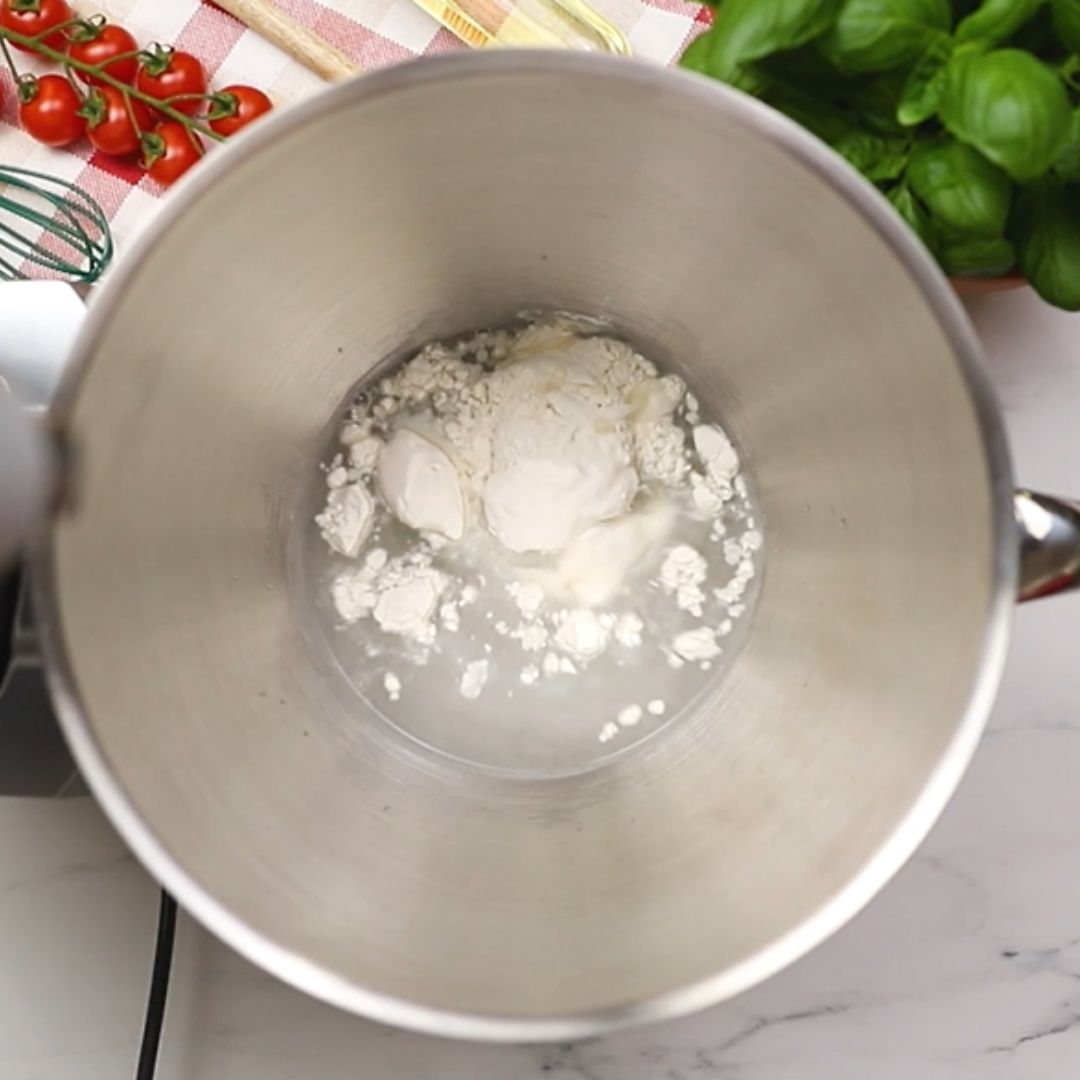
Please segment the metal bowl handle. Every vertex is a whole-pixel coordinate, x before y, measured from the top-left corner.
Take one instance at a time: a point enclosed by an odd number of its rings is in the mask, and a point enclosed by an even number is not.
[[[1059,593],[1080,587],[1080,501],[1044,495],[1020,489],[1015,496],[1015,514],[1020,536],[1021,553],[1017,600],[1025,601]]]

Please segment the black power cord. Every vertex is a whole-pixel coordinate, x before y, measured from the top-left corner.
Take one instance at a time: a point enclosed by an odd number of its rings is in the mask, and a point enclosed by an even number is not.
[[[161,894],[155,951],[145,1020],[135,1080],[153,1080],[156,1068],[163,1025],[174,944],[177,907],[175,900],[162,889]]]

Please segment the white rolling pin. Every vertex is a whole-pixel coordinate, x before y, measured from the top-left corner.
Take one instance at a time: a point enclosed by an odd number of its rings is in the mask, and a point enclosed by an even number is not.
[[[341,81],[357,74],[362,70],[358,64],[338,49],[277,7],[271,0],[214,0],[219,6],[265,39],[281,49],[311,71],[328,81]]]

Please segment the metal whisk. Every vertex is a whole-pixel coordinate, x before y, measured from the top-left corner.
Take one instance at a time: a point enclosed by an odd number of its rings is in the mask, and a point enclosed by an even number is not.
[[[101,276],[113,256],[113,242],[105,213],[92,197],[77,186],[55,177],[22,168],[0,165],[0,281],[20,280],[31,276],[57,278],[76,284],[91,284]]]

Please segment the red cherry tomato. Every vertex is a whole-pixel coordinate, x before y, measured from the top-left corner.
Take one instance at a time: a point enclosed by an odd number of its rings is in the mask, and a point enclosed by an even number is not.
[[[41,42],[53,48],[62,51],[66,44],[66,40],[61,30],[52,35],[47,33],[50,29],[73,19],[72,11],[66,0],[0,0],[0,26],[28,37],[43,35]],[[11,42],[14,47],[25,52],[34,52],[32,48]]]
[[[160,50],[143,56],[140,60],[135,83],[136,89],[160,102],[179,95],[204,95],[207,90],[207,79],[201,63],[192,54],[181,51]],[[169,102],[170,106],[188,115],[193,115],[202,108],[204,101],[196,96],[186,100]]]
[[[114,24],[107,24],[99,28],[95,36],[71,42],[67,53],[73,60],[92,65],[104,65],[103,70],[116,79],[129,84],[134,80],[138,65],[136,54],[138,46],[133,36],[124,28]],[[101,81],[97,76],[74,69],[75,76],[89,85],[101,85]]]
[[[140,149],[140,132],[149,128],[152,123],[149,108],[139,100],[131,98],[125,104],[125,95],[110,85],[94,88],[83,110],[84,115],[88,117],[87,136],[95,148],[109,155],[118,156],[133,154]],[[133,126],[132,115],[136,121]]]
[[[20,99],[19,116],[21,125],[36,140],[50,147],[61,147],[73,143],[85,134],[86,122],[80,111],[82,102],[78,94],[66,78],[54,73],[19,82]]]
[[[169,187],[201,159],[203,151],[197,136],[178,121],[164,121],[156,127],[152,133],[143,137],[143,165],[151,177],[165,187]]]
[[[232,85],[214,93],[215,102],[211,109],[209,125],[215,132],[223,136],[230,136],[245,127],[255,119],[271,110],[273,106],[268,96],[260,90],[246,85]],[[232,111],[221,115],[215,115],[219,108],[219,103]]]

